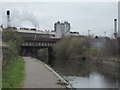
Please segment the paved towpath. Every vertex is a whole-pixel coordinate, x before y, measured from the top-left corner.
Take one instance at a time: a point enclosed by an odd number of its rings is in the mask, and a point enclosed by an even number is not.
[[[26,65],[25,63],[25,74],[26,74],[24,83],[23,88],[64,88],[66,87],[59,84],[57,84],[58,80],[58,78],[50,71],[46,68],[43,64],[36,61],[35,60],[34,58],[28,57],[23,57],[25,61]]]

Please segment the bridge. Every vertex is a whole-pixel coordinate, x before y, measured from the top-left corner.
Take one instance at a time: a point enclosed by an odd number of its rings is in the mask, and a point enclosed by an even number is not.
[[[51,33],[47,33],[47,35],[44,31],[44,33],[37,33],[35,37],[35,33],[33,30],[32,34],[30,30],[30,32],[28,31],[24,32],[26,31],[22,32],[22,31],[17,32],[22,36],[22,42],[20,48],[20,55],[23,56],[27,56],[38,57],[39,51],[42,50],[46,52],[46,55],[45,60],[46,58],[45,62],[49,64],[50,64],[53,62],[51,61],[52,57],[52,46],[57,42],[61,39],[59,38],[51,37],[52,34],[53,37],[53,32],[51,35]]]
[[[36,58],[37,54],[37,50],[41,49],[42,48],[48,48],[48,49],[52,48],[52,47],[56,42],[60,40],[61,39],[53,38],[36,38],[28,37],[30,38],[26,37],[28,38],[24,38],[21,44],[20,50],[20,54],[23,56],[35,56]]]
[[[21,46],[22,47],[35,47],[46,48],[54,46],[52,45],[54,44],[59,40],[61,39],[53,38],[33,38],[29,37],[31,38],[25,38],[22,43]]]

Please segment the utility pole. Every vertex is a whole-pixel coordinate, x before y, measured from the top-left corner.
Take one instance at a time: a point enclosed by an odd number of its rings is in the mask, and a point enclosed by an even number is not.
[[[88,36],[90,36],[90,31],[92,30],[88,30]]]
[[[88,30],[88,47],[90,47],[90,31],[92,30]],[[87,55],[88,53],[87,58],[89,58],[89,52],[87,50]]]
[[[35,26],[35,33],[34,40],[36,40],[36,33],[37,29],[36,28],[36,24]]]

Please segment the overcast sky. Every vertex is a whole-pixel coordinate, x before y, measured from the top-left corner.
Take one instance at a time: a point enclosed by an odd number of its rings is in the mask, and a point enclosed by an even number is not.
[[[2,19],[2,21],[0,21],[0,24],[2,24],[6,25],[6,10],[11,10],[11,25],[13,25],[19,27],[23,27],[21,26],[28,27],[33,27],[35,26],[41,30],[53,30],[54,28],[54,23],[58,21],[68,21],[71,25],[71,31],[76,31],[80,33],[82,35],[87,35],[89,29],[90,30],[92,31],[89,33],[96,35],[104,35],[105,30],[107,33],[105,34],[111,37],[113,32],[113,19],[117,18],[118,16],[118,3],[116,2],[73,2],[55,2],[43,2],[27,3],[9,2],[11,3],[6,2],[4,3],[0,3],[0,8],[2,12],[0,15]]]

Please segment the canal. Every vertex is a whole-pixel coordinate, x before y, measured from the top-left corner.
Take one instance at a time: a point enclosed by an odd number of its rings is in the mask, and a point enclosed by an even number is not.
[[[60,61],[59,59],[54,65],[53,67],[65,77],[69,82],[72,86],[74,88],[119,88],[120,84],[119,85],[120,77],[120,73],[119,75],[120,69],[119,71],[118,67],[110,67],[102,65],[94,65],[93,63],[87,62],[75,62],[71,61],[67,62],[57,62]]]

